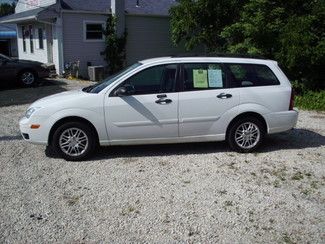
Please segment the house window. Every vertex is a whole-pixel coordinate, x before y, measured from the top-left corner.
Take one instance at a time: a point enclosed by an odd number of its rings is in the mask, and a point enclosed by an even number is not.
[[[87,41],[92,41],[99,40],[99,41],[104,39],[103,34],[103,23],[89,22],[85,22],[84,25],[84,39]]]
[[[38,28],[38,33],[39,45],[39,49],[44,49],[44,44],[43,33],[43,29],[42,28]]]
[[[22,26],[22,33],[23,47],[23,52],[26,52],[26,32],[25,34],[26,29],[25,31],[25,26]]]
[[[34,53],[34,49],[33,36],[33,30],[32,25],[29,25],[29,30],[30,44],[30,52],[33,53]]]

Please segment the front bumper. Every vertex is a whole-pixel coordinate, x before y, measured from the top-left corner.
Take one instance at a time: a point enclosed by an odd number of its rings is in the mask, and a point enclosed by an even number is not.
[[[38,72],[38,77],[42,79],[43,78],[53,78],[57,76],[56,70],[54,65],[51,65],[46,68],[41,68]]]
[[[36,123],[33,123],[28,119],[25,117],[19,121],[19,125],[20,131],[25,141],[32,142],[30,143],[36,144],[47,145],[48,143],[48,129],[41,125],[38,129],[31,129],[31,125]]]

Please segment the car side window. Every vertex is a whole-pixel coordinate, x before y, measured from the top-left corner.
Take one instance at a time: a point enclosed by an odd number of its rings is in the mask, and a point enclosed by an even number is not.
[[[183,65],[183,90],[186,91],[205,90],[216,89],[220,89],[225,87],[225,73],[221,65],[216,63],[188,63]]]
[[[228,68],[230,75],[230,86],[234,88],[235,87],[242,87],[259,86],[263,86],[278,85],[280,84],[277,78],[270,68],[265,65],[251,64],[225,64]]]
[[[176,88],[177,70],[177,66],[175,63],[170,65],[162,65],[151,67],[140,72],[131,77],[124,82],[123,85],[127,84],[133,86],[135,90],[135,95],[152,94],[163,93],[174,92]]]

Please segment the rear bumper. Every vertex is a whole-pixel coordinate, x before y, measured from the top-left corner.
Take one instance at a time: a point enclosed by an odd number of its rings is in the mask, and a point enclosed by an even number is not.
[[[272,113],[271,113],[265,116],[268,126],[268,134],[271,134],[280,132],[287,131],[295,127],[298,119],[298,111],[296,110],[292,110],[288,111]]]

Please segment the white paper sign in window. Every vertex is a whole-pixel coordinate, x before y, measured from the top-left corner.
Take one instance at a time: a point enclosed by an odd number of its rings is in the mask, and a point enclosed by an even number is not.
[[[221,88],[223,87],[222,70],[220,69],[208,69],[208,73],[209,87],[212,88]]]

